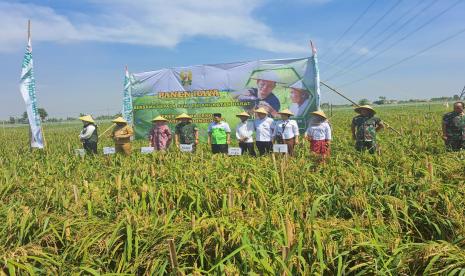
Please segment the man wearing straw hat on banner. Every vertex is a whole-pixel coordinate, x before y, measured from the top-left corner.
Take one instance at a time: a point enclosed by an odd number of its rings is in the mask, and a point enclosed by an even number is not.
[[[166,150],[169,146],[171,142],[172,138],[172,135],[169,127],[167,124],[168,120],[161,116],[157,116],[152,120],[153,124],[153,128],[150,130],[149,135],[150,146],[154,148],[154,150],[158,151],[162,151]]]
[[[261,156],[272,151],[273,146],[272,141],[272,136],[274,128],[274,119],[267,117],[268,111],[263,108],[259,108],[255,110],[256,118],[254,121],[254,128],[256,135],[256,145],[259,152]]]
[[[290,110],[286,109],[277,113],[281,114],[281,120],[276,122],[275,128],[273,134],[273,140],[280,144],[286,144],[288,148],[288,154],[293,157],[294,153],[294,149],[295,145],[299,143],[299,130],[297,122],[294,120],[290,120],[289,118],[294,115]]]
[[[199,130],[196,125],[192,123],[192,118],[188,115],[185,112],[174,118],[179,122],[175,128],[175,143],[178,148],[180,144],[192,144],[194,151],[196,146],[199,142],[199,138],[198,136]]]
[[[80,139],[83,145],[83,147],[86,152],[86,153],[93,154],[97,154],[98,133],[96,124],[91,115],[86,115],[79,118],[83,123],[83,128],[79,136]]]
[[[113,129],[110,137],[114,139],[115,145],[115,149],[116,153],[122,153],[126,155],[130,155],[132,151],[130,140],[131,136],[133,135],[133,131],[132,127],[128,125],[127,121],[121,117],[115,118],[112,122],[116,124],[116,125]]]
[[[352,123],[351,129],[353,138],[356,142],[355,146],[356,150],[361,151],[368,150],[372,155],[378,151],[378,145],[376,139],[376,133],[384,128],[384,124],[378,117],[374,116],[376,112],[371,106],[367,105],[363,105],[355,108],[354,111],[361,114],[353,118]]]
[[[306,87],[304,85],[302,80],[298,80],[298,81],[287,87],[290,88],[290,96],[292,104],[289,108],[290,111],[296,115],[293,116],[303,116],[305,111],[307,108],[309,104],[310,100],[310,94]]]
[[[242,154],[248,153],[252,156],[256,156],[255,149],[254,151],[253,136],[253,128],[254,130],[253,122],[249,122],[248,120],[251,116],[246,112],[242,112],[242,113],[235,115],[242,121],[237,125],[236,130],[236,137],[239,143],[239,146],[241,149]]]
[[[251,105],[245,110],[251,110],[262,107],[272,116],[275,117],[280,109],[281,105],[279,100],[273,92],[275,88],[277,83],[280,83],[278,74],[273,71],[269,70],[259,72],[256,76],[251,79],[256,79],[257,88],[252,88],[245,91],[238,92],[233,94],[234,98],[241,102],[251,102]]]

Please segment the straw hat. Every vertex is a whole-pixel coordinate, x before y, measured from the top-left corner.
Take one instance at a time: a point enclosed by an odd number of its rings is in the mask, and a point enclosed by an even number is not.
[[[278,114],[282,114],[290,116],[294,116],[294,113],[292,112],[288,109],[285,109],[279,112],[278,113]]]
[[[371,111],[374,115],[376,112],[371,106],[367,105],[361,105],[363,106],[359,106],[354,109],[355,112],[360,113],[360,110],[364,109],[367,110]]]
[[[301,79],[292,84],[288,86],[287,87],[287,88],[291,88],[300,90],[304,90],[307,91],[307,87],[306,87]]]
[[[277,73],[273,71],[269,70],[265,71],[261,71],[259,72],[253,77],[250,79],[261,80],[272,81],[276,83],[282,83],[284,82],[280,82],[280,79]]]
[[[86,116],[79,117],[79,120],[86,122],[94,123],[95,125],[95,122],[92,117],[91,115],[84,115]]]
[[[244,112],[237,114],[236,117],[250,117],[250,116],[247,112]]]
[[[158,116],[154,118],[153,117],[152,121],[166,121],[164,122],[169,121],[167,119],[161,116]]]
[[[323,111],[319,110],[317,111],[311,112],[311,114],[319,116],[325,119],[327,119],[327,117]]]
[[[266,110],[262,107],[259,108],[254,111],[255,113],[268,114],[268,111]]]
[[[114,123],[126,123],[127,125],[127,122],[124,118],[120,117],[117,118],[112,121]]]
[[[185,113],[183,113],[181,114],[174,119],[192,119],[190,116]]]

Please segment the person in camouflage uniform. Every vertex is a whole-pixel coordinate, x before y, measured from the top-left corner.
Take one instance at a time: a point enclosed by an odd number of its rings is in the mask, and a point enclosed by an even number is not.
[[[376,133],[384,128],[384,124],[378,117],[374,116],[376,112],[373,108],[368,105],[358,106],[354,111],[361,114],[353,118],[351,128],[352,132],[352,136],[355,141],[355,146],[356,150],[361,151],[368,150],[372,154],[376,153],[378,149],[378,145],[376,139]]]
[[[442,129],[443,133],[443,139],[448,150],[454,151],[465,150],[465,123],[464,102],[458,102],[454,103],[454,111],[445,114],[443,117]]]
[[[199,141],[198,133],[198,129],[196,125],[191,122],[192,118],[186,114],[184,113],[176,117],[176,120],[181,121],[176,125],[175,130],[175,144],[179,147],[180,144],[192,144],[194,150]]]

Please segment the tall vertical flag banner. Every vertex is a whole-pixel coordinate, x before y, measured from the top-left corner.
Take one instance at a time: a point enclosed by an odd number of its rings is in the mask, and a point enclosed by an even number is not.
[[[312,61],[313,67],[313,72],[314,80],[313,84],[315,85],[315,88],[316,104],[319,108],[321,103],[320,84],[320,78],[318,65],[317,50],[312,41],[310,41],[310,44],[312,49],[312,53],[313,63]]]
[[[131,87],[131,81],[130,74],[129,74],[127,66],[126,65],[125,72],[123,96],[122,117],[129,123],[127,124],[132,124],[133,122],[133,110],[132,106]]]
[[[22,69],[20,83],[20,91],[25,102],[31,133],[31,137],[30,144],[32,148],[44,148],[44,143],[42,130],[41,125],[41,121],[38,110],[37,105],[37,101],[35,87],[35,81],[33,67],[33,61],[31,40],[30,29],[30,20],[28,26],[28,42],[22,65]]]

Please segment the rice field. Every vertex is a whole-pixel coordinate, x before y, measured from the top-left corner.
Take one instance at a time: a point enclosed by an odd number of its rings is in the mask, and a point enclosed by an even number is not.
[[[135,151],[131,157],[115,156],[78,157],[73,152],[79,146],[80,125],[44,125],[48,149],[44,152],[29,152],[27,127],[2,128],[2,143],[0,147],[0,275],[233,275],[426,275],[430,274],[465,275],[465,153],[445,152],[440,133],[441,115],[447,111],[442,105],[412,107],[404,106],[379,108],[379,115],[403,135],[387,130],[380,134],[381,156],[355,153],[350,132],[350,122],[355,113],[348,109],[334,109],[331,121],[334,139],[331,158],[325,166],[318,166],[308,151],[308,144],[299,145],[295,159],[269,156],[260,158],[212,156],[205,144],[193,155],[172,150],[143,156]],[[99,148],[112,145],[107,137],[101,141]],[[133,147],[147,146],[147,141],[136,141]]]

